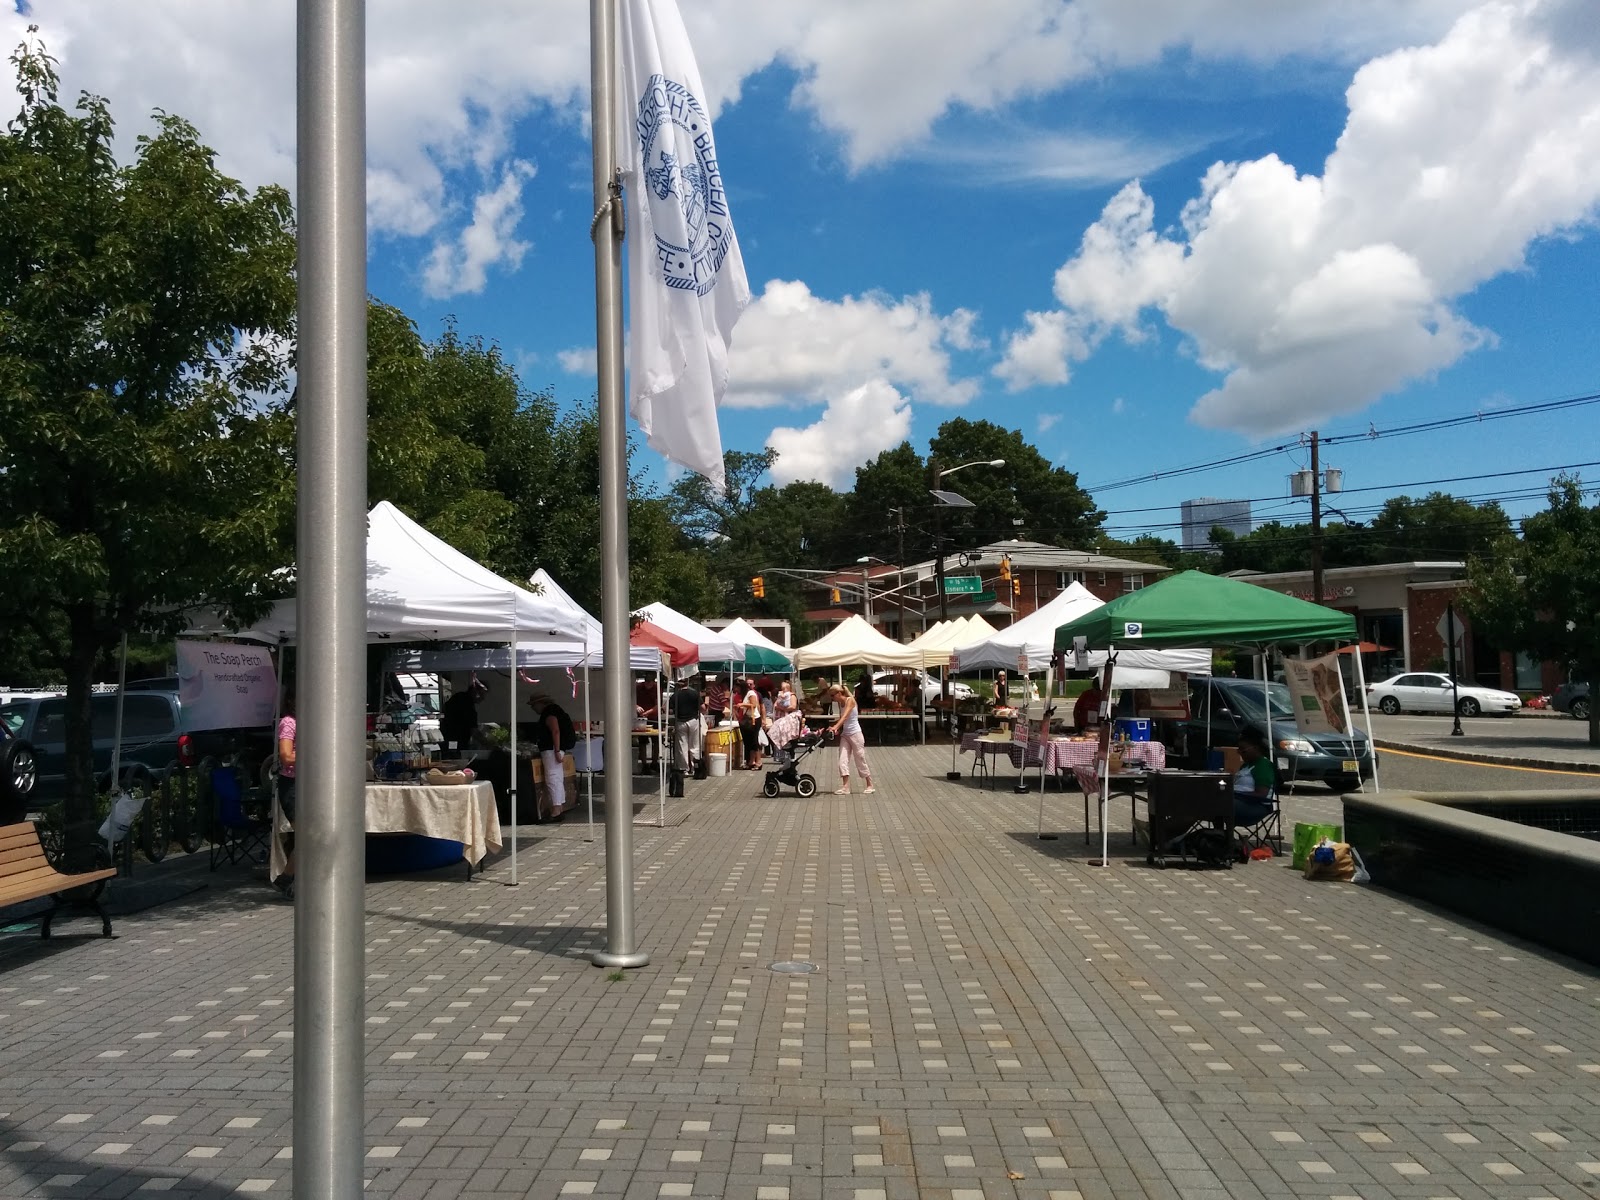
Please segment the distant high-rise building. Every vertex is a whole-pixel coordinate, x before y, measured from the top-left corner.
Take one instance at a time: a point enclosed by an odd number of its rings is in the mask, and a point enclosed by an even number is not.
[[[1251,503],[1247,500],[1232,500],[1213,498],[1198,498],[1181,503],[1182,544],[1184,551],[1208,550],[1211,529],[1219,526],[1239,536],[1247,534],[1251,531]]]

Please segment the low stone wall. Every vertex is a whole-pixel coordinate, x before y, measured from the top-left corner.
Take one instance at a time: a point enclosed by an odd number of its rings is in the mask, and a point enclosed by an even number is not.
[[[1344,798],[1344,836],[1362,855],[1374,883],[1432,903],[1600,967],[1600,842],[1473,810],[1505,812],[1508,806],[1522,807],[1524,816],[1535,817],[1540,810],[1600,807],[1600,792],[1539,792],[1511,796],[1501,793],[1352,794]]]

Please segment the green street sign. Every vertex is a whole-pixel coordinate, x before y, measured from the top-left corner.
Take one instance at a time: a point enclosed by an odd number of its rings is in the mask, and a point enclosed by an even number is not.
[[[944,592],[949,595],[977,595],[983,591],[981,577],[973,575],[971,576],[958,576],[946,577],[944,581]]]

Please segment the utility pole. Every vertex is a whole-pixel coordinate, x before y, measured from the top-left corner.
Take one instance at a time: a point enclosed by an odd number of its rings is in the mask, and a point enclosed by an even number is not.
[[[904,507],[890,509],[896,516],[898,539],[897,564],[897,640],[904,641],[905,625],[904,563],[905,559],[905,528]]]
[[[1311,514],[1312,603],[1324,603],[1324,576],[1320,494],[1322,485],[1319,456],[1319,432],[1314,430],[1310,435]]]

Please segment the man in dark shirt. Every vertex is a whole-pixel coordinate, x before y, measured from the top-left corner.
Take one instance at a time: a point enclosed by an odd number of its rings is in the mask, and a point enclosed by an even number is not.
[[[469,753],[471,749],[471,740],[479,724],[477,706],[489,689],[475,676],[466,687],[452,694],[442,707],[440,715],[440,734],[447,747],[462,753]]]
[[[672,693],[669,703],[669,710],[676,723],[675,742],[675,763],[687,774],[693,773],[700,757],[703,744],[702,721],[702,700],[699,692],[687,680]]]

